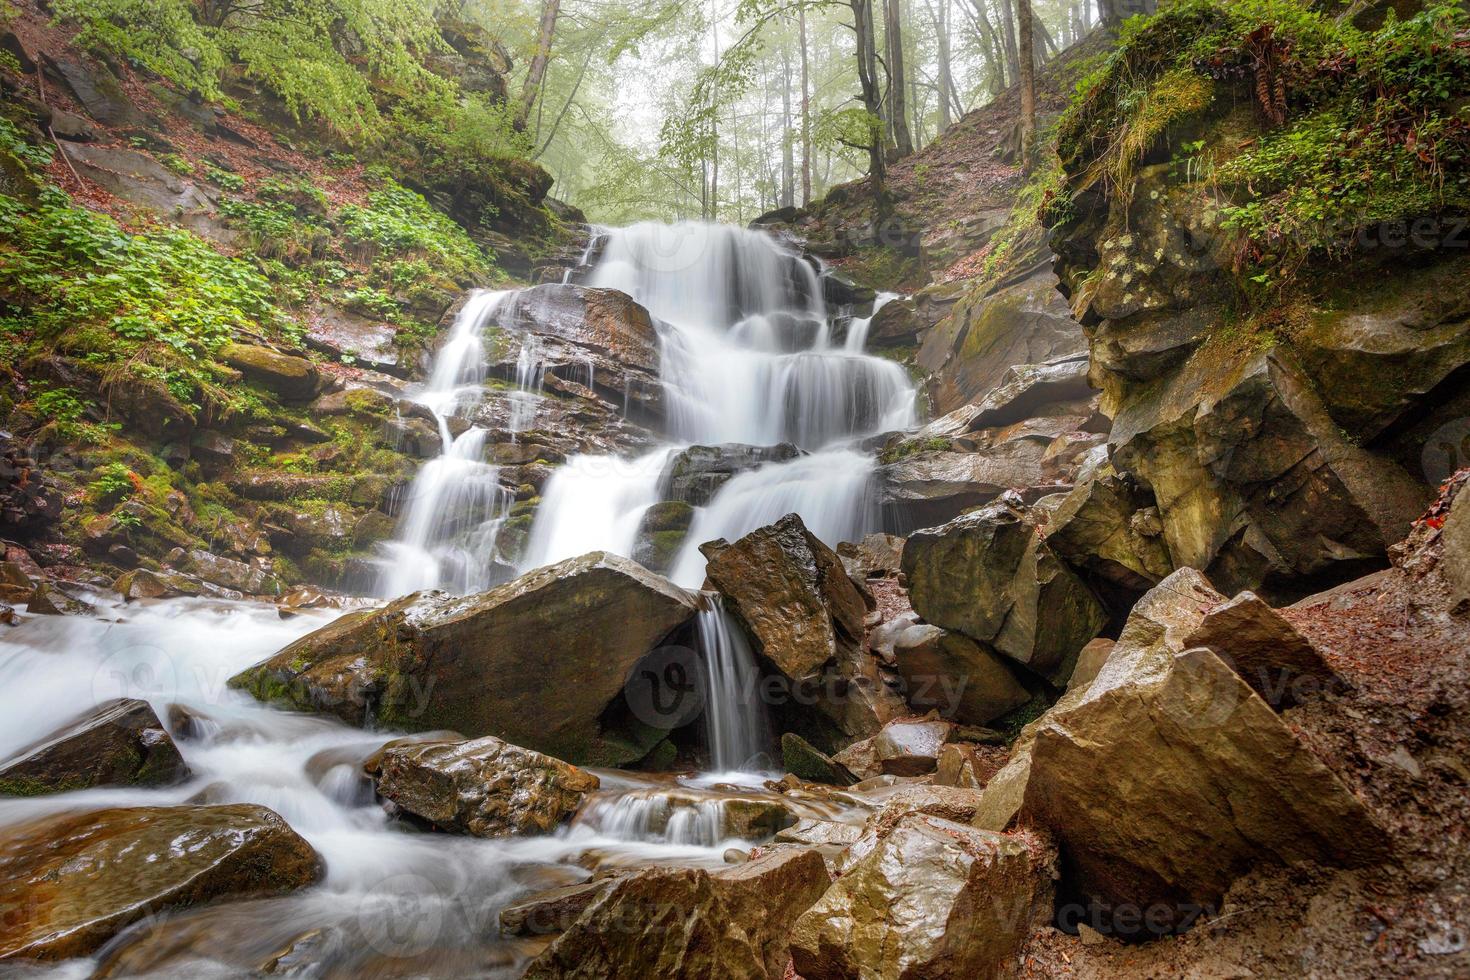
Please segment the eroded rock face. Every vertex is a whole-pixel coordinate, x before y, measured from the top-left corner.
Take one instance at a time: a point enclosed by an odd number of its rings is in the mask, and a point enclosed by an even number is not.
[[[925,621],[980,641],[1059,686],[1065,684],[1080,649],[1100,632],[1107,619],[1101,605],[1078,577],[1051,553],[1026,515],[1000,501],[939,527],[913,533],[906,542],[903,559],[913,608]]]
[[[918,711],[936,710],[942,718],[962,724],[983,725],[1004,715],[1025,703],[1030,696],[1000,656],[968,637],[927,623],[917,623],[904,628],[893,640],[893,655],[899,674],[904,678],[907,701]]]
[[[450,729],[473,737],[490,735],[579,764],[619,764],[638,760],[665,734],[638,723],[619,696],[626,677],[638,661],[691,619],[697,608],[694,596],[626,558],[597,552],[531,572],[488,592],[460,598],[437,592],[418,592],[377,609],[351,613],[293,643],[268,660],[230,680],[263,699],[333,714],[355,725],[372,723],[411,731]]]
[[[728,444],[713,446],[691,446],[670,458],[660,479],[661,495],[665,500],[680,501],[696,506],[703,506],[709,503],[723,485],[736,475],[756,468],[766,463],[788,461],[804,454],[795,445],[784,443],[768,447]]]
[[[483,837],[551,832],[576,813],[587,794],[599,789],[598,777],[554,758],[489,737],[472,740],[390,743],[365,763],[365,771],[374,778],[376,792],[398,808],[441,828]]]
[[[1402,538],[1427,501],[1427,490],[1391,460],[1354,445],[1327,413],[1308,376],[1277,349],[1243,359],[1204,347],[1177,372],[1149,389],[1148,397],[1130,397],[1117,412],[1111,437],[1113,465],[1138,477],[1156,498],[1169,552],[1176,566],[1199,568],[1228,590],[1273,588],[1287,595],[1301,592],[1303,583],[1341,581],[1381,563],[1388,544]]]
[[[650,976],[696,980],[713,977],[777,980],[784,976],[788,961],[787,939],[794,921],[820,898],[830,882],[824,861],[815,850],[783,849],[747,863],[713,873],[700,869],[656,868],[622,879],[593,902],[576,922],[531,963],[524,976],[529,980]]]
[[[1058,555],[1077,568],[1084,568],[1123,588],[1145,592],[1172,571],[1172,562],[1163,533],[1163,525],[1151,497],[1108,467],[1072,491],[1050,516],[1046,526],[1046,544]]]
[[[911,814],[902,818],[866,857],[852,865],[797,922],[791,937],[795,971],[807,980],[854,978],[1001,977],[1015,972],[1014,961],[1031,927],[1049,914],[1052,885],[1039,842],[1017,835],[995,834],[931,815]]]
[[[240,898],[281,893],[313,884],[322,874],[322,865],[314,850],[273,811],[252,805],[121,808],[59,815],[9,829],[0,848],[0,907],[6,909],[0,940],[0,957],[53,960],[87,955],[131,923],[147,916],[220,898]]]
[[[1105,909],[1154,909],[1151,929],[1165,930],[1189,924],[1202,908],[1216,907],[1234,879],[1264,863],[1362,866],[1386,856],[1389,842],[1360,802],[1304,745],[1244,681],[1209,650],[1185,646],[1208,612],[1224,600],[1197,571],[1185,568],[1168,577],[1138,603],[1113,651],[1091,684],[1069,693],[1017,740],[1011,763],[987,785],[977,823],[983,824],[1020,797],[1020,819],[1057,834],[1075,890]]]
[[[189,778],[189,769],[160,720],[145,700],[121,698],[103,703],[70,722],[0,765],[0,795],[29,796],[108,786],[158,787],[176,784]]]

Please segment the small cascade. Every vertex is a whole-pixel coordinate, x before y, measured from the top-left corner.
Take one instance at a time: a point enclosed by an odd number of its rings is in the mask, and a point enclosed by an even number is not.
[[[719,799],[690,799],[683,794],[653,791],[626,794],[593,803],[578,820],[578,824],[619,840],[713,847],[733,837],[726,829],[726,801]]]
[[[508,428],[513,442],[522,433],[533,427],[539,402],[542,396],[545,363],[541,352],[539,339],[533,334],[527,333],[523,335],[516,368],[516,390],[510,396],[511,409]]]
[[[613,456],[576,455],[567,460],[547,481],[522,564],[523,571],[599,550],[630,556],[644,512],[659,499],[659,481],[672,449],[665,447],[631,460]]]
[[[697,619],[697,634],[703,659],[704,713],[713,770],[717,772],[750,772],[775,769],[770,757],[772,731],[759,690],[760,677],[755,658],[743,631],[724,608],[722,595],[713,592],[704,594],[705,604]]]
[[[868,334],[873,320],[884,307],[893,300],[901,298],[900,294],[892,292],[879,292],[875,298],[872,310],[868,316],[863,318],[854,318],[849,325],[844,348],[850,352],[859,353],[865,351]]]
[[[412,398],[435,414],[443,444],[442,454],[421,467],[408,492],[396,540],[385,545],[377,593],[390,598],[421,589],[439,588],[461,593],[483,590],[494,583],[497,565],[494,543],[514,498],[500,486],[498,468],[485,461],[486,430],[470,425],[454,436],[451,422],[479,404],[483,396],[485,365],[483,336],[486,325],[514,293],[507,291],[477,291],[465,302],[436,358],[430,380]]]

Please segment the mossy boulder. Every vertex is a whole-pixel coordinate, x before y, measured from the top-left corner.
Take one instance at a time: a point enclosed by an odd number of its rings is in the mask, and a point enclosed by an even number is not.
[[[189,769],[165,728],[146,701],[121,697],[104,703],[65,724],[34,745],[20,751],[12,759],[0,763],[0,795],[31,796],[101,787],[162,787],[182,782],[189,777]]]
[[[319,393],[321,378],[315,366],[308,359],[287,354],[262,346],[230,342],[216,354],[219,360],[242,373],[247,380],[258,384],[287,401],[309,401]]]

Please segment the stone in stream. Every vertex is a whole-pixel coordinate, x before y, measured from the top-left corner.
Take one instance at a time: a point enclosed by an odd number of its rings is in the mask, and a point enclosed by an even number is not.
[[[790,937],[795,972],[806,980],[845,980],[849,978],[992,977],[1016,973],[1016,957],[1033,927],[1046,923],[1052,913],[1052,870],[1047,848],[1032,835],[992,833],[928,814],[909,814],[902,817],[862,859],[854,863],[797,922]]]
[[[697,612],[696,597],[626,558],[597,552],[534,571],[485,593],[460,598],[437,592],[413,593],[380,608],[351,613],[289,645],[270,659],[233,677],[229,683],[266,700],[331,713],[354,725],[374,724],[408,731],[453,730],[471,737],[490,735],[577,764],[626,764],[642,758],[667,733],[642,721],[622,697],[624,682],[643,657],[685,626]]]
[[[499,915],[500,928],[507,934],[520,936],[558,934],[567,930],[592,903],[613,887],[617,878],[605,877],[558,887],[537,893],[504,908]]]
[[[792,701],[810,716],[809,704],[830,725],[847,738],[874,735],[883,723],[908,711],[900,698],[880,679],[874,659],[861,648],[865,632],[866,603],[836,553],[809,532],[798,515],[788,514],[773,524],[760,528],[732,543],[710,542],[700,547],[708,559],[707,580],[725,596],[725,606],[745,628],[756,652],[764,657],[788,683]]]
[[[0,937],[0,960],[14,958],[56,960],[88,955],[134,921],[217,899],[263,896],[291,891],[314,883],[322,876],[322,863],[314,850],[273,811],[253,804],[219,806],[132,807],[56,815],[8,829],[0,846],[0,906],[5,909]]]
[[[751,446],[739,444],[727,444],[711,446],[694,445],[672,456],[668,461],[660,478],[661,496],[668,500],[680,501],[696,506],[706,506],[725,483],[738,474],[772,462],[786,462],[804,454],[790,442],[773,446]]]
[[[587,795],[599,789],[599,778],[559,760],[489,737],[465,741],[427,741],[402,740],[389,743],[365,762],[364,769],[374,780],[376,792],[399,809],[444,829],[482,837],[550,833],[576,813]]]
[[[119,698],[102,704],[71,721],[0,765],[0,795],[31,796],[101,787],[162,787],[185,781],[191,772],[159,719],[146,700]]]
[[[1098,635],[1106,621],[1106,611],[1084,583],[1047,548],[1031,518],[1002,500],[938,527],[915,532],[907,540],[902,561],[913,609],[928,623],[969,636],[1030,669],[1057,686],[1064,686],[1082,646]]]
[[[1229,886],[1241,875],[1268,864],[1362,866],[1385,858],[1390,842],[1363,805],[1231,668],[1208,649],[1186,646],[1209,612],[1225,600],[1197,571],[1182,568],[1164,580],[1138,602],[1112,652],[1091,684],[1072,690],[1024,731],[1013,746],[1011,761],[985,786],[975,824],[997,830],[1017,819],[1057,835],[1069,876],[1069,887],[1102,910],[1156,909],[1148,928],[1159,932],[1187,926],[1201,909],[1217,908]]]
[[[682,546],[694,517],[694,507],[677,499],[654,504],[645,511],[636,534],[632,555],[634,559],[652,571],[663,573],[668,571]]]
[[[576,922],[533,961],[524,974],[525,980],[552,980],[558,978],[657,977],[667,980],[705,980],[712,977],[781,980],[790,961],[787,944],[792,924],[821,897],[831,883],[824,862],[815,849],[783,848],[740,865],[712,872],[696,868],[654,868],[623,878],[593,902]]]

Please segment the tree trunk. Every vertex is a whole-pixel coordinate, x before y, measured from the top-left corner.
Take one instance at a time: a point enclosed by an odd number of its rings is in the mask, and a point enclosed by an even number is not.
[[[780,206],[784,208],[793,207],[795,202],[794,145],[795,141],[792,130],[792,116],[791,93],[792,71],[789,47],[783,46],[782,56],[783,72],[781,89],[782,101],[782,165]]]
[[[935,30],[937,52],[936,81],[937,89],[938,133],[942,134],[951,124],[951,105],[955,94],[951,70],[949,34],[950,0],[937,0],[937,4],[930,2],[929,7]]]
[[[884,129],[882,111],[882,100],[876,76],[876,45],[874,32],[872,0],[848,0],[854,15],[854,25],[857,36],[856,48],[861,95],[864,107],[870,117],[870,122],[867,147],[870,161],[869,172],[874,192],[876,207],[880,215],[886,214],[886,169]]]
[[[800,51],[801,115],[802,161],[802,206],[806,207],[810,204],[812,195],[812,167],[811,154],[812,150],[810,118],[808,49],[805,12],[805,6],[798,8]]]
[[[1023,169],[1029,173],[1031,157],[1031,146],[1035,130],[1036,115],[1035,70],[1035,33],[1031,0],[1016,0],[1016,9],[1019,45],[1018,59],[1020,96],[1020,150]]]
[[[560,0],[543,0],[536,51],[529,65],[520,100],[513,122],[516,131],[523,131],[532,109],[537,101],[546,70],[559,13]]]
[[[1017,35],[1011,5],[1011,0],[997,0],[1001,15],[1001,33],[1009,80],[1012,84],[1019,80],[1019,51],[1017,43]]]
[[[884,0],[885,26],[885,40],[890,90],[890,120],[894,145],[899,156],[911,155],[914,149],[908,121],[907,86],[904,62],[903,39],[901,21],[901,0]]]

